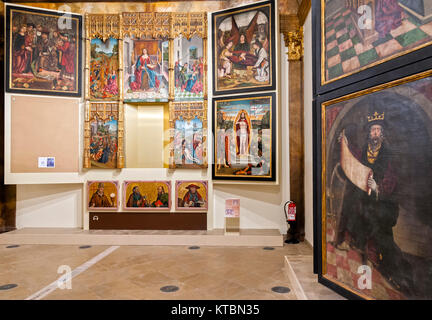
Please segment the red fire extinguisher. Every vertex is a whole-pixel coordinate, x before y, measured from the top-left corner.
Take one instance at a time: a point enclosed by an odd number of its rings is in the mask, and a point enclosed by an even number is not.
[[[284,210],[287,222],[294,221],[296,220],[296,204],[293,202],[295,201],[287,201],[284,206]]]

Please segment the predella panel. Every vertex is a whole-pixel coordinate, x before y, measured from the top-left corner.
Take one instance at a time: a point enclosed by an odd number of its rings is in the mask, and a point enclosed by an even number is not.
[[[123,207],[125,210],[146,211],[169,211],[171,207],[171,181],[125,181],[123,188]]]
[[[87,181],[87,196],[88,210],[118,210],[118,181]]]
[[[200,211],[207,210],[208,206],[208,185],[207,181],[176,181],[176,210],[195,211]]]

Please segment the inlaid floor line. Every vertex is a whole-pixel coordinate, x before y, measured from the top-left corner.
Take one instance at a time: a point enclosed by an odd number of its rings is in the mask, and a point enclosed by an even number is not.
[[[73,270],[70,275],[72,280],[76,276],[82,273],[101,260],[109,255],[121,246],[111,246],[91,259],[87,261]],[[67,273],[54,281],[50,284],[33,294],[26,298],[25,300],[40,300],[48,295],[57,289],[58,289],[59,283],[66,281]]]
[[[298,300],[309,300],[305,293],[301,284],[294,270],[291,265],[289,260],[288,257],[285,257],[286,266],[285,268],[285,272],[291,282],[292,288]]]

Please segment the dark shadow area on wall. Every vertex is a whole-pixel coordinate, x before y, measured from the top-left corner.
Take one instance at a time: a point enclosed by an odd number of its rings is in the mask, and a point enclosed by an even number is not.
[[[14,230],[16,226],[16,185],[4,185],[4,161],[5,157],[4,148],[4,112],[5,84],[3,79],[1,94],[2,107],[0,113],[0,131],[1,135],[0,140],[0,149],[1,147],[0,156],[1,154],[0,161],[0,233]],[[5,48],[4,46],[5,36],[4,31],[1,33],[0,44],[0,71],[3,78],[5,61]],[[4,27],[4,15],[1,15],[0,20],[0,25]]]

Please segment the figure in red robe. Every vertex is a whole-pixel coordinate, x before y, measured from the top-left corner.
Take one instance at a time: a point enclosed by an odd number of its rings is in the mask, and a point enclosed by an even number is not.
[[[72,76],[74,75],[75,67],[75,45],[71,42],[70,42],[66,36],[60,36],[61,38],[58,43],[57,46],[58,50],[61,51],[61,59],[60,63],[61,67],[60,77],[61,77],[66,73]]]
[[[13,45],[12,64],[12,73],[23,73],[27,72],[28,66],[32,56],[32,52],[31,43],[29,43],[30,38],[26,34],[26,25],[22,25],[19,32],[15,37]]]
[[[376,4],[375,29],[380,34],[380,38],[384,38],[389,32],[399,27],[402,23],[402,17],[403,9],[399,5],[397,0],[377,0]]]
[[[200,187],[194,184],[190,184],[185,188],[189,190],[183,198],[183,206],[186,207],[200,207],[204,205],[204,202],[201,196],[197,191]]]

